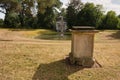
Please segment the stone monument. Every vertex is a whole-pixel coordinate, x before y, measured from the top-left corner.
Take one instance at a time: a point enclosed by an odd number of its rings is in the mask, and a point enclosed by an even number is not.
[[[59,19],[56,23],[56,29],[57,31],[60,35],[61,36],[63,37],[64,35],[65,30],[66,32],[67,26],[67,25],[63,18],[63,16],[59,16]]]
[[[94,37],[95,33],[99,32],[95,30],[94,31],[94,27],[84,26],[74,26],[72,30],[71,29],[72,34],[72,38],[71,53],[69,55],[69,60],[71,64],[76,64],[81,66],[88,67],[92,66],[94,63],[93,55],[94,43]]]

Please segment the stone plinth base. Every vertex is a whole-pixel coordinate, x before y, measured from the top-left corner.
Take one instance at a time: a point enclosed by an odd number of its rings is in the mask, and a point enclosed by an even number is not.
[[[70,53],[69,56],[69,60],[70,64],[73,64],[85,67],[90,67],[94,65],[95,60],[93,58],[89,57],[85,57],[77,58],[73,57],[72,53]]]
[[[99,32],[93,29],[95,28],[83,26],[81,27],[75,27],[73,28],[75,29],[71,30],[72,34],[72,40],[71,49],[71,53],[69,55],[69,60],[71,64],[74,64],[86,67],[90,67],[93,66],[95,61],[94,61],[93,57],[94,43],[94,37],[95,33]]]

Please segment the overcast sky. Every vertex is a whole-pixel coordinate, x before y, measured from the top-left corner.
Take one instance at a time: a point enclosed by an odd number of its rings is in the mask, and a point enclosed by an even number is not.
[[[120,0],[80,0],[84,3],[88,2],[92,2],[96,4],[100,4],[103,5],[104,11],[106,12],[112,10],[116,12],[118,14],[120,14]],[[71,0],[61,0],[64,4],[64,8],[65,6],[68,2],[69,1]]]
[[[92,2],[96,4],[100,4],[103,5],[104,9],[104,11],[108,11],[112,10],[116,12],[118,14],[120,14],[120,0],[80,0],[84,3],[88,2]],[[65,4],[63,6],[65,7],[67,5],[68,1],[71,1],[69,0],[60,0]],[[4,14],[1,14],[0,12],[0,18],[4,18]]]
[[[4,14],[0,13],[0,20],[1,18],[4,19]],[[1,10],[1,9],[0,8],[0,10]]]

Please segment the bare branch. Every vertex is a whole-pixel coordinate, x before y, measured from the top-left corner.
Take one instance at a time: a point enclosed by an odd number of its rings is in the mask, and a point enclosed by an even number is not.
[[[4,11],[0,10],[1,13],[6,14]]]

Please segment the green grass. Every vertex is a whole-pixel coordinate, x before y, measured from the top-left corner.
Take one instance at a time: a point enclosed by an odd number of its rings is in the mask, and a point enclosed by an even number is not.
[[[42,29],[38,29],[36,30],[32,30],[24,31],[25,38],[26,37],[38,39],[51,40],[70,40],[71,38],[71,33],[70,32],[66,32],[64,33],[64,37],[62,37],[59,35],[61,34],[55,31]]]
[[[57,34],[55,31],[43,29],[37,29],[33,30],[25,30],[20,32],[24,32],[22,33],[26,36],[24,37],[31,37],[29,38],[34,37],[47,34]]]
[[[120,74],[120,63],[119,65],[120,59],[120,42],[119,38],[116,38],[108,35],[113,35],[113,33],[116,35],[117,31],[114,32],[104,31],[97,34],[96,33],[95,41],[95,45],[94,56],[97,60],[102,66],[102,68],[83,68],[66,64],[66,62],[65,58],[69,56],[68,55],[71,49],[71,43],[68,39],[68,41],[51,40],[45,41],[47,40],[40,40],[36,42],[28,41],[0,41],[0,80],[119,80]],[[44,34],[39,32],[42,30],[32,30],[30,31],[21,31],[21,33],[24,33],[24,36],[32,35],[33,37],[38,36],[38,32],[40,34]]]

